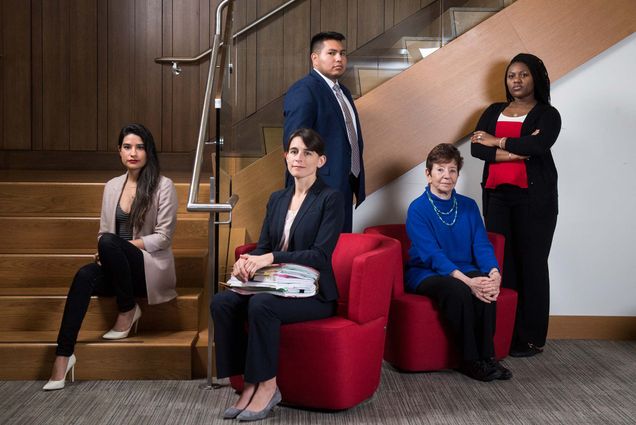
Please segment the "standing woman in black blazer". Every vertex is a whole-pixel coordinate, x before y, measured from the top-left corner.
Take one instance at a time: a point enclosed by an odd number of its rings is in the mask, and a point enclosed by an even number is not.
[[[522,53],[514,57],[508,66],[504,78],[507,102],[491,104],[482,115],[472,136],[471,152],[473,156],[485,161],[482,184],[483,192],[483,210],[487,230],[505,235],[506,241],[503,285],[517,290],[519,296],[513,340],[510,355],[516,357],[528,357],[542,352],[546,340],[549,314],[549,284],[548,257],[556,224],[558,209],[557,186],[557,172],[550,149],[558,137],[561,127],[560,113],[550,105],[550,82],[547,71],[542,61],[534,55]]]
[[[344,200],[341,193],[328,187],[317,175],[317,170],[326,163],[325,146],[317,133],[310,129],[300,129],[291,134],[285,155],[288,171],[294,179],[294,185],[271,195],[257,247],[250,254],[242,255],[233,267],[232,274],[243,281],[249,279],[257,270],[275,263],[295,263],[313,267],[320,272],[319,290],[317,295],[307,298],[284,298],[269,294],[243,295],[227,290],[214,295],[211,307],[214,324],[217,372],[219,378],[244,374],[245,386],[240,398],[224,412],[223,418],[236,418],[242,421],[264,419],[275,405],[282,400],[276,382],[281,324],[326,318],[335,315],[338,292],[330,260],[344,222]],[[249,332],[245,333],[245,321],[248,321]]]

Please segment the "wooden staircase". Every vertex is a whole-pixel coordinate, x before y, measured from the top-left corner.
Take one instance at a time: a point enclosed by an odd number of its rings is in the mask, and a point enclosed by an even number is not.
[[[115,172],[28,172],[0,172],[0,379],[48,379],[53,361],[57,335],[69,285],[78,268],[91,261],[95,250],[104,182],[119,173]],[[185,176],[171,176],[175,182],[180,202],[177,227],[173,243],[176,265],[178,298],[165,304],[148,306],[145,299],[138,300],[143,311],[137,335],[120,341],[104,341],[100,336],[113,325],[117,312],[114,297],[93,298],[81,329],[75,353],[78,359],[75,376],[79,379],[190,379],[194,374],[201,376],[201,347],[197,347],[200,332],[206,327],[207,307],[204,285],[207,257],[207,215],[186,214],[185,208],[188,186]]]

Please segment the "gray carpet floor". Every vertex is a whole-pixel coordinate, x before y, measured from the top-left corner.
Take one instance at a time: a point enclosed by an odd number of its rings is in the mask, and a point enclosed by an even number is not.
[[[513,380],[484,383],[471,380],[453,371],[422,373],[401,373],[384,364],[380,388],[371,399],[350,410],[337,412],[320,412],[280,406],[262,423],[273,424],[459,424],[636,424],[636,341],[580,341],[562,340],[548,342],[545,353],[528,359],[505,359],[504,364],[514,372]],[[46,393],[40,391],[43,381],[0,381],[0,424],[230,424],[235,422],[222,420],[219,415],[236,397],[228,386],[213,390],[200,390],[203,380],[187,381],[76,381],[62,391]]]

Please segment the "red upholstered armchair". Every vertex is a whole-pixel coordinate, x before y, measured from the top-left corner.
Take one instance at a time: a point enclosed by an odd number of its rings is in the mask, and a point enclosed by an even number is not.
[[[339,292],[337,316],[325,319],[282,325],[277,381],[284,403],[313,408],[338,410],[350,408],[371,397],[379,385],[387,322],[392,288],[401,285],[403,280],[400,246],[397,241],[379,235],[341,234],[332,258],[332,264]],[[253,249],[255,245],[251,244],[236,248],[236,257]],[[235,389],[242,389],[242,377],[232,377],[231,382]]]
[[[445,330],[439,313],[430,298],[405,292],[403,283],[394,284],[388,325],[384,359],[399,369],[406,371],[428,371],[458,367],[459,359],[452,342]],[[517,304],[517,292],[502,287],[497,303],[496,333],[494,337],[495,355],[498,360],[507,356],[510,348]],[[411,243],[408,238],[404,223],[369,227],[365,229],[364,234],[381,234],[398,240],[401,244],[403,266],[409,259],[408,253]],[[493,245],[498,263],[503,265],[504,238],[501,234],[489,233],[489,239]]]

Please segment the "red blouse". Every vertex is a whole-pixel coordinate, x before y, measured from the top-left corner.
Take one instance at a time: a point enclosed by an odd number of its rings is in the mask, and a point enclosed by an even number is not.
[[[504,184],[508,184],[517,186],[521,188],[528,188],[528,181],[525,162],[524,160],[515,160],[517,161],[498,162],[489,164],[488,178],[485,187],[488,189],[494,189],[498,186]],[[510,117],[500,114],[495,129],[495,138],[507,137],[516,138],[521,136],[521,129],[526,116],[518,117]]]

